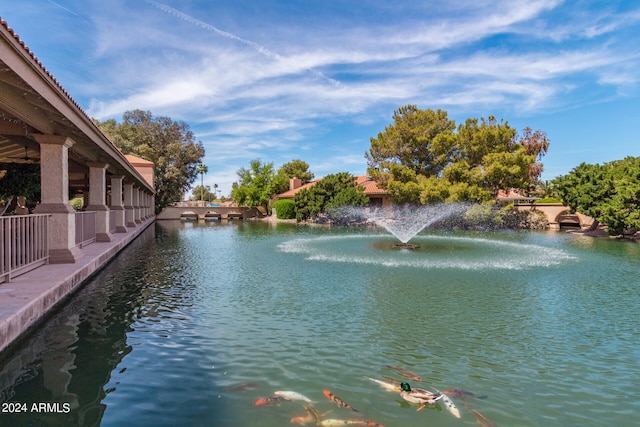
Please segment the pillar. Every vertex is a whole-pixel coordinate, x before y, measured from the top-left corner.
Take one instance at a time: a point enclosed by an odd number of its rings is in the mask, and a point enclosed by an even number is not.
[[[41,180],[41,202],[33,211],[39,214],[50,214],[49,225],[49,263],[74,263],[82,257],[82,253],[75,243],[76,234],[75,225],[76,221],[75,210],[68,204],[69,196],[68,150],[75,143],[72,139],[56,135],[34,134],[34,138],[40,145],[41,160],[40,164]]]
[[[89,168],[89,205],[84,209],[87,211],[94,211],[96,215],[96,242],[108,242],[112,240],[112,236],[110,232],[109,213],[109,208],[106,204],[106,170],[109,164],[98,162],[88,162],[87,165]]]
[[[140,211],[141,213],[140,204],[140,188],[138,187],[134,187],[133,195],[134,215],[134,220],[136,224],[140,224],[142,223],[141,218]]]
[[[125,219],[127,227],[136,227],[135,219],[134,215],[133,194],[134,192],[133,187],[133,183],[124,183],[124,199]]]
[[[123,182],[124,176],[111,176],[111,198],[110,209],[115,212],[115,233],[122,233],[127,232],[125,210],[123,206]]]

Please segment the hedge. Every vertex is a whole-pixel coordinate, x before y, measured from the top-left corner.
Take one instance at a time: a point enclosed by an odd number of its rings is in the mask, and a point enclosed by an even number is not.
[[[296,219],[295,204],[294,200],[282,199],[284,200],[279,200],[275,202],[274,207],[276,211],[276,217],[279,219]]]

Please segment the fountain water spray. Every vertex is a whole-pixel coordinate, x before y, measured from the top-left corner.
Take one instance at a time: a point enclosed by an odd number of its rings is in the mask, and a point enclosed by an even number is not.
[[[395,205],[391,207],[379,208],[356,208],[350,207],[346,212],[344,208],[333,213],[334,218],[340,216],[351,219],[356,218],[372,222],[386,230],[398,239],[402,244],[395,245],[399,247],[414,248],[419,246],[407,243],[420,232],[424,229],[432,225],[457,214],[465,212],[470,207],[466,204],[456,203],[439,203],[428,205]]]
[[[378,225],[384,228],[400,240],[405,245],[415,236],[424,229],[455,214],[465,212],[468,206],[464,204],[451,204],[442,203],[430,205],[412,206],[407,205],[376,209],[369,213],[368,218]]]

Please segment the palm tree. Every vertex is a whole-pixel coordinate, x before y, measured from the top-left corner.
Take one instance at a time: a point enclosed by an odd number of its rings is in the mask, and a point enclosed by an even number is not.
[[[203,175],[208,172],[208,168],[207,166],[203,164],[199,164],[197,167],[196,172],[200,174],[201,174],[201,200],[202,204],[204,200],[204,190],[203,179]]]

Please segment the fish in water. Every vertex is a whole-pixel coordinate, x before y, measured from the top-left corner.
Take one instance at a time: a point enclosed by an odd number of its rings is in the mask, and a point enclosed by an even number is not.
[[[443,393],[449,396],[460,399],[465,400],[470,397],[481,399],[485,399],[488,397],[486,396],[479,396],[472,392],[461,389],[454,389],[452,390],[447,390],[443,391]]]
[[[269,397],[264,397],[257,400],[255,404],[255,406],[265,406],[275,404],[279,404],[283,402],[284,401],[289,401],[289,400],[281,396],[267,396]]]
[[[415,381],[422,382],[423,380],[421,377],[414,373],[406,369],[399,366],[393,365],[387,365],[387,368],[397,371],[399,374],[403,376],[411,379]]]
[[[303,401],[309,403],[314,403],[314,402],[304,395],[294,391],[277,391],[273,394],[276,396],[279,396],[291,401]]]
[[[465,403],[463,403],[463,407],[464,407],[470,412],[474,415],[475,418],[477,423],[483,427],[496,427],[496,424],[489,420],[482,414]]]
[[[442,402],[445,406],[448,411],[455,417],[459,419],[461,416],[460,412],[452,400],[445,394],[441,394],[442,396]]]
[[[335,395],[328,390],[324,390],[323,393],[327,398],[335,403],[340,407],[341,407],[352,410],[352,411],[359,412],[358,410],[357,410]]]
[[[384,426],[373,421],[357,419],[346,419],[348,420],[340,419],[325,419],[320,422],[319,425],[325,427],[353,426],[372,427],[384,427]]]
[[[254,390],[261,387],[261,385],[256,383],[242,383],[231,386],[225,388],[225,391],[229,392]]]
[[[388,391],[399,391],[400,389],[399,385],[388,382],[383,381],[368,377],[364,377],[367,379],[379,385],[383,388]]]
[[[321,425],[321,416],[317,410],[313,406],[309,405],[303,405],[307,415],[303,416],[293,417],[291,420],[292,423],[306,424],[314,422],[317,425]]]

